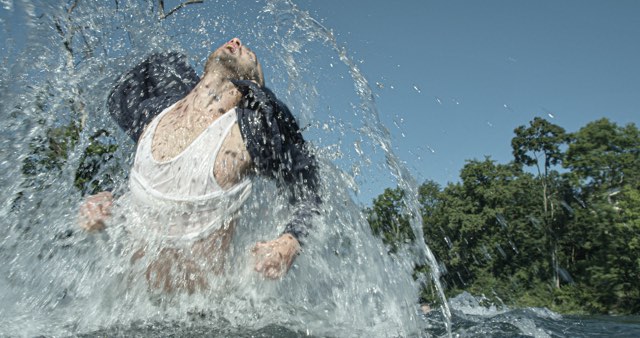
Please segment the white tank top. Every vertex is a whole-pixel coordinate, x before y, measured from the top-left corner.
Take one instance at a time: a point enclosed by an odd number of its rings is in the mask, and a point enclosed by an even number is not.
[[[214,176],[215,160],[224,140],[238,119],[234,107],[213,122],[185,149],[173,159],[161,162],[154,159],[152,152],[152,142],[158,123],[173,107],[173,105],[166,109],[151,122],[139,141],[132,170],[130,174],[130,187],[134,203],[143,210],[147,219],[141,220],[143,227],[164,239],[174,240],[179,239],[192,240],[204,237],[223,226],[243,204],[250,194],[251,184],[248,178],[229,189],[225,190],[218,184]]]

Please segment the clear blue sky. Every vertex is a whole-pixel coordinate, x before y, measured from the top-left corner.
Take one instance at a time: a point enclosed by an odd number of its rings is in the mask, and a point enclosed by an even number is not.
[[[570,131],[575,131],[590,121],[606,117],[619,124],[640,123],[640,0],[595,1],[591,0],[539,1],[389,1],[297,0],[296,4],[334,31],[339,43],[346,45],[353,59],[363,61],[359,66],[374,88],[382,121],[392,133],[396,153],[407,165],[419,182],[432,179],[442,184],[456,180],[465,160],[489,155],[501,163],[511,160],[510,142],[515,127],[527,123],[536,116],[542,116]]]

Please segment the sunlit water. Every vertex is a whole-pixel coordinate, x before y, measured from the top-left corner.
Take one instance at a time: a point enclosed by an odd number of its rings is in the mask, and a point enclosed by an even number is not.
[[[65,1],[63,6],[47,1],[2,1],[1,20],[3,39],[0,91],[0,171],[1,202],[0,255],[0,336],[74,335],[101,336],[187,336],[202,335],[235,336],[439,336],[451,334],[465,336],[581,336],[605,327],[603,334],[622,326],[628,332],[640,332],[636,323],[567,318],[543,309],[511,310],[484,306],[467,294],[445,302],[425,317],[417,304],[420,285],[433,284],[444,301],[432,255],[424,243],[408,244],[393,256],[371,232],[362,211],[359,187],[389,177],[406,190],[415,192],[417,185],[392,152],[388,133],[379,121],[375,101],[368,82],[331,31],[287,0],[246,3],[211,1],[187,6],[162,19],[155,1]],[[129,264],[132,243],[116,218],[102,234],[87,234],[77,230],[76,215],[81,196],[73,181],[83,153],[98,130],[104,129],[112,136],[103,142],[119,145],[113,157],[106,157],[95,179],[111,174],[120,193],[126,194],[128,169],[132,161],[133,145],[105,112],[105,98],[116,77],[152,52],[177,51],[186,54],[199,73],[208,53],[232,36],[240,36],[261,58],[269,87],[293,110],[321,164],[323,211],[290,273],[280,281],[265,281],[251,270],[249,250],[254,242],[277,236],[288,216],[286,197],[279,194],[271,182],[258,179],[236,230],[226,274],[212,278],[210,289],[196,294],[160,294],[147,290],[146,280]],[[67,142],[66,151],[51,146],[51,131],[69,126],[75,120],[80,129],[78,140]],[[431,264],[433,275],[415,279],[412,275],[415,264]],[[417,200],[409,197],[405,202],[408,211],[419,216]],[[416,237],[422,238],[420,218],[411,219]],[[55,159],[46,160],[46,149],[58,149]],[[179,2],[166,1],[165,13]]]

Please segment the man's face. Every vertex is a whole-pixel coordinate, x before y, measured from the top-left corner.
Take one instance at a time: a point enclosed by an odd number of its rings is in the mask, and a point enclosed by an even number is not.
[[[227,70],[232,78],[257,81],[260,85],[264,84],[261,66],[255,53],[245,46],[242,43],[238,38],[233,38],[221,46],[215,51],[210,56],[205,69],[207,71],[213,71],[216,67],[220,66]]]

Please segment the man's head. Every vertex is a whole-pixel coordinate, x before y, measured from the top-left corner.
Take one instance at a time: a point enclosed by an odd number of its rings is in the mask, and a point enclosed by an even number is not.
[[[208,74],[216,74],[232,80],[251,80],[256,81],[259,85],[264,86],[264,78],[261,66],[255,53],[241,43],[238,38],[234,38],[221,46],[208,57],[204,70],[205,76]]]

